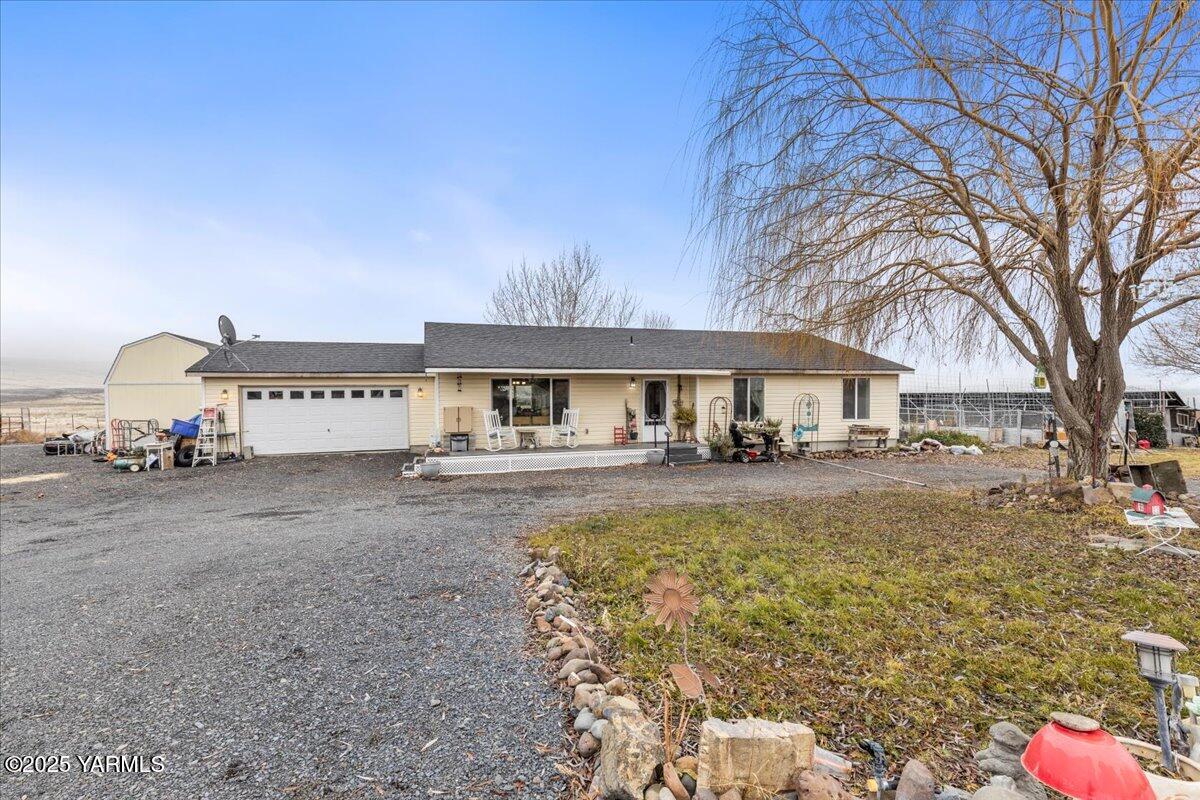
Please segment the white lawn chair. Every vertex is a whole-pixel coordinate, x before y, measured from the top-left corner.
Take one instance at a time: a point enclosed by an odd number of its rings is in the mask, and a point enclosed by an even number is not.
[[[551,425],[550,436],[550,443],[552,447],[562,444],[571,449],[578,446],[579,409],[567,409],[563,411],[560,425]]]
[[[502,426],[498,410],[491,410],[484,413],[484,417],[486,440],[486,449],[493,452],[503,449],[505,438],[511,440],[511,445],[514,450],[517,446],[517,436],[515,428],[511,426]]]

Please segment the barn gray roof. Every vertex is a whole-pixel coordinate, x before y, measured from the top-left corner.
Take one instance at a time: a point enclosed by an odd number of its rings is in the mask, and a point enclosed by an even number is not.
[[[362,343],[270,341],[253,339],[238,342],[230,347],[219,347],[187,369],[187,373],[227,373],[231,374],[262,373],[286,374],[293,373],[335,374],[340,373],[419,373],[424,371],[422,345],[403,343]]]
[[[714,370],[912,372],[912,368],[812,335],[721,331],[493,325],[429,322],[425,326],[425,368],[439,369],[656,370]]]

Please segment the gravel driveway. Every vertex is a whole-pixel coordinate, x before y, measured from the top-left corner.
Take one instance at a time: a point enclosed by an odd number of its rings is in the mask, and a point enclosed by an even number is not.
[[[514,576],[522,564],[521,532],[557,516],[637,505],[743,500],[748,496],[824,493],[883,485],[884,480],[823,465],[715,465],[678,469],[645,467],[399,482],[400,455],[289,457],[146,475],[119,473],[81,457],[44,458],[34,446],[0,448],[0,476],[7,478],[57,471],[64,477],[0,486],[0,634],[0,748],[5,756],[66,756],[69,774],[1,774],[4,797],[316,798],[556,796],[561,786],[553,763],[563,744],[560,699],[542,675],[540,660],[525,653],[526,631]],[[964,461],[947,464],[906,459],[854,462],[864,468],[944,486],[995,483],[1017,471]],[[84,774],[76,757],[109,756],[162,756],[162,770],[138,774]]]

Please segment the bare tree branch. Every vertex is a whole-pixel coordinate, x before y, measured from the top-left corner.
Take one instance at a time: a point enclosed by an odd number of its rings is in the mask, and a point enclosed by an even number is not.
[[[493,293],[485,309],[485,317],[489,322],[500,324],[576,327],[580,326],[629,327],[642,311],[642,300],[629,288],[613,288],[603,279],[601,258],[586,244],[562,252],[553,260],[533,266],[523,260],[520,265],[509,270]],[[656,324],[645,324],[645,327],[671,327],[671,318],[662,312],[643,312],[643,320],[653,320]]]
[[[709,125],[698,217],[720,260],[714,272],[716,314],[739,327],[803,330],[869,348],[899,341],[915,349],[971,354],[1004,348],[1045,369],[1059,414],[1079,445],[1071,451],[1077,464],[1107,457],[1086,452],[1105,431],[1125,388],[1120,346],[1139,323],[1196,303],[1195,260],[1200,250],[1200,13],[1184,2],[1115,5],[1114,0],[926,3],[919,0],[853,1],[819,4],[772,0],[753,7],[721,43],[722,69]]]
[[[1146,334],[1135,346],[1135,355],[1138,361],[1147,366],[1173,372],[1200,375],[1200,315],[1189,315],[1171,323],[1156,323],[1149,325]]]

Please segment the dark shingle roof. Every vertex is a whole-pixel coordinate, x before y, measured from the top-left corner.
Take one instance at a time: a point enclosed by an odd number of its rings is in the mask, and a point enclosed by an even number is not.
[[[220,347],[187,369],[188,373],[229,373],[233,374],[256,373],[419,373],[424,371],[422,344],[391,343],[294,342],[282,341],[247,340],[238,342],[228,348]]]
[[[517,326],[445,323],[425,323],[425,367],[432,368],[562,369],[697,370],[877,371],[881,372],[912,371],[909,367],[818,337],[801,334],[767,334],[751,332],[645,329]]]

